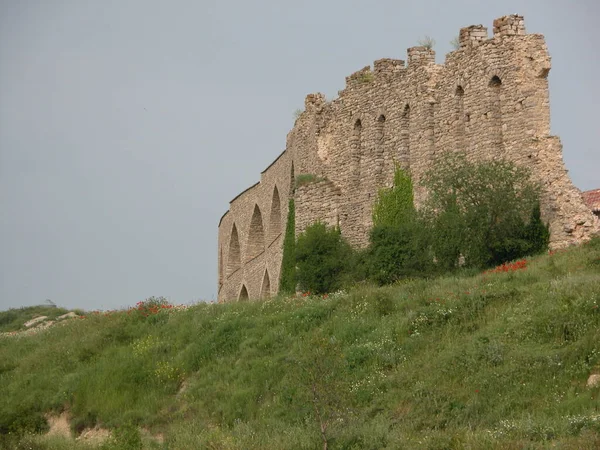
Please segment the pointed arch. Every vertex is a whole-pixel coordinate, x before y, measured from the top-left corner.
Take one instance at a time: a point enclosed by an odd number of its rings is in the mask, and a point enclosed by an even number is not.
[[[502,93],[502,80],[495,74],[490,80],[488,84],[489,90],[489,110],[486,117],[491,121],[491,131],[492,129],[491,138],[492,142],[491,143],[492,150],[498,153],[501,153],[503,148],[503,129],[501,97]]]
[[[265,250],[265,242],[264,229],[261,211],[257,204],[255,205],[250,224],[250,228],[248,233],[247,254],[247,260],[253,259]]]
[[[229,276],[238,270],[241,266],[241,248],[240,248],[238,231],[235,222],[232,227],[229,243],[229,247],[227,265],[227,276]]]
[[[269,298],[271,295],[270,279],[269,274],[267,269],[266,268],[264,275],[261,290],[261,298],[266,299],[264,298]]]
[[[433,98],[428,100],[426,104],[427,124],[426,137],[429,143],[429,148],[430,156],[432,159],[435,155],[436,150],[435,141],[436,130],[435,127],[435,120],[436,110],[438,105]]]
[[[375,182],[378,187],[382,184],[382,177],[384,166],[385,144],[386,137],[385,132],[385,128],[386,118],[384,114],[380,114],[376,121],[376,131],[375,154]]]
[[[460,85],[458,85],[455,92],[455,149],[458,151],[466,151],[466,132],[465,125],[464,102],[464,88]]]
[[[243,284],[238,297],[238,301],[248,301],[249,299],[248,291],[245,285],[244,286]]]
[[[273,190],[270,215],[269,222],[269,244],[275,240],[282,232],[281,225],[281,202],[279,192],[276,184]]]

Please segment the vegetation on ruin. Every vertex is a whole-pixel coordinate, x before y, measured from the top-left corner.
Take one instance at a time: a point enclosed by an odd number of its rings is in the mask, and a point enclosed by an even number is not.
[[[326,180],[327,179],[323,177],[318,175],[309,173],[304,173],[306,174],[300,174],[296,176],[295,182],[295,186],[296,188],[313,183],[321,182]]]
[[[460,49],[460,41],[459,36],[455,36],[450,42],[450,44],[454,50],[456,50]]]
[[[102,449],[307,449],[322,448],[325,441],[329,449],[381,449],[386,448],[463,449],[591,449],[600,447],[599,387],[585,387],[589,376],[600,371],[600,238],[566,251],[521,260],[472,276],[454,274],[432,280],[410,279],[385,287],[363,286],[326,295],[285,296],[259,301],[224,304],[200,304],[184,309],[142,303],[132,310],[88,314],[85,319],[74,319],[29,336],[0,336],[0,449],[91,449],[93,444],[67,437],[45,435],[47,413],[68,412],[73,435],[94,425],[113,430],[113,438],[100,445]]]
[[[426,35],[425,37],[419,40],[418,41],[418,45],[426,48],[427,49],[431,49],[435,46],[436,42],[432,37]]]
[[[362,72],[358,78],[358,81],[361,83],[370,83],[374,81],[374,74],[370,71],[364,71],[366,72]]]
[[[383,226],[398,226],[413,218],[415,214],[413,187],[410,175],[399,167],[395,167],[394,182],[392,188],[388,189],[383,188],[379,190],[377,199],[373,206],[372,218],[374,227]]]

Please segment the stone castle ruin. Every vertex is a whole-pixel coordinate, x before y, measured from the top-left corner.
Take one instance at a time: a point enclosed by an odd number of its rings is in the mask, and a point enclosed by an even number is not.
[[[425,194],[418,182],[440,152],[465,150],[471,159],[504,158],[531,169],[534,176],[542,185],[542,218],[550,223],[551,247],[561,248],[587,239],[600,230],[600,221],[584,203],[580,192],[571,182],[563,163],[561,141],[550,133],[550,115],[548,79],[551,63],[543,34],[526,34],[523,16],[509,15],[495,20],[491,39],[485,26],[475,25],[460,29],[458,49],[448,54],[443,65],[435,64],[435,51],[419,45],[408,49],[407,60],[381,59],[346,78],[346,86],[335,100],[327,101],[322,94],[309,94],[305,100],[305,109],[288,135],[285,151],[261,173],[260,181],[235,197],[219,222],[218,247],[218,300],[225,301],[266,297],[278,292],[284,235],[290,197],[296,201],[296,235],[317,220],[340,227],[343,236],[354,246],[367,246],[373,204],[379,188],[392,186],[395,163],[409,172],[414,181],[416,205],[422,204]],[[295,179],[303,173],[308,182],[295,187]]]

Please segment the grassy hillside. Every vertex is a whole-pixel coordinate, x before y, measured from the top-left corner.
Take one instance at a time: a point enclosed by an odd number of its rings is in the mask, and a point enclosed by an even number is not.
[[[73,435],[95,425],[113,430],[113,438],[101,444],[105,449],[147,448],[166,449],[322,449],[325,439],[330,449],[378,449],[383,448],[470,449],[591,449],[600,447],[600,387],[585,387],[590,374],[600,373],[600,238],[579,248],[535,258],[488,274],[408,281],[388,288],[366,287],[322,297],[275,298],[268,301],[219,305],[204,304],[180,311],[146,303],[135,310],[87,316],[30,336],[0,337],[0,448],[71,449],[91,448],[90,444],[63,437],[45,435],[48,413],[68,413]]]

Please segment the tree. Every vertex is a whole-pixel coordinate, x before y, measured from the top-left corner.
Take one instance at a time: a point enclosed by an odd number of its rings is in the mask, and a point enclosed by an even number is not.
[[[295,208],[294,199],[290,199],[289,202],[287,222],[283,245],[282,263],[280,281],[280,292],[290,295],[296,293],[296,269],[295,240]]]
[[[422,183],[430,195],[425,208],[432,224],[432,239],[435,256],[440,266],[448,268],[457,267],[460,256],[464,257],[465,266],[482,268],[499,264],[539,251],[544,245],[544,226],[539,218],[539,186],[531,180],[529,170],[504,160],[494,160],[474,162],[468,160],[465,153],[445,153],[439,157],[431,170],[426,173]],[[532,239],[539,243],[533,244]]]

